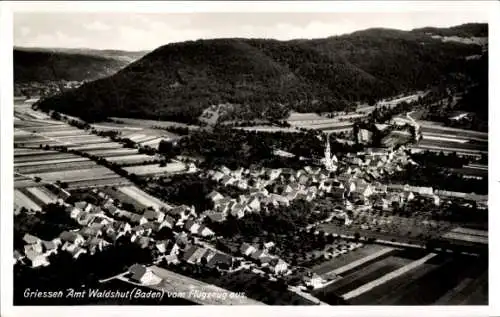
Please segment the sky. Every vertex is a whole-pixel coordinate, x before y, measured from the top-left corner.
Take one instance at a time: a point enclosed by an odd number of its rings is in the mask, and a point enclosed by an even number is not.
[[[114,49],[134,51],[150,50],[169,43],[191,40],[227,37],[258,38],[271,38],[282,40],[301,38],[322,38],[375,27],[393,28],[404,30],[428,26],[439,27],[447,27],[472,22],[488,22],[484,12],[469,10],[450,13],[445,11],[436,12],[346,13],[304,13],[300,12],[282,13],[278,12],[232,13],[112,13],[87,12],[83,13],[65,12],[14,12],[14,46],[30,47],[88,48],[97,49]]]

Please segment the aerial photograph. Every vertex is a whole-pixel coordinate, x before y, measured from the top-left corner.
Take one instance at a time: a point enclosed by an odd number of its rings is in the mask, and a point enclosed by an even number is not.
[[[13,212],[13,302],[13,306],[128,305],[488,305],[488,18],[474,11],[445,14],[441,12],[268,12],[116,13],[58,12],[16,12],[13,16]]]

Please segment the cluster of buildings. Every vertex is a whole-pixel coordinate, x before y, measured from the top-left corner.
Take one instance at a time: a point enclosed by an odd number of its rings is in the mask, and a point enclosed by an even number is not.
[[[163,210],[146,209],[142,214],[135,213],[121,209],[119,204],[106,194],[93,189],[93,193],[99,198],[100,206],[82,200],[73,204],[65,203],[67,215],[81,228],[75,230],[65,231],[50,241],[44,241],[30,234],[26,236],[24,254],[16,250],[15,260],[33,267],[49,265],[48,257],[59,252],[68,252],[75,260],[83,254],[92,255],[115,243],[121,238],[127,239],[143,248],[155,249],[160,255],[167,252],[166,246],[170,245],[175,252],[183,249],[176,248],[167,241],[155,239],[157,233],[165,228],[169,232],[184,232],[187,236],[200,237],[211,237],[215,233],[203,224],[196,221],[196,214],[193,207],[183,206],[178,206]]]
[[[64,80],[60,81],[33,82],[15,83],[14,88],[14,92],[15,96],[24,96],[30,98],[34,96],[43,96],[48,97],[59,93],[61,88],[66,89],[74,89],[79,87],[85,82],[75,81],[67,81]]]
[[[266,270],[270,273],[274,275],[284,275],[290,273],[289,265],[284,261],[277,256],[271,254],[270,251],[274,246],[274,242],[268,242],[263,244],[262,248],[251,244],[245,243],[242,244],[239,250],[242,256],[260,267],[260,269]]]

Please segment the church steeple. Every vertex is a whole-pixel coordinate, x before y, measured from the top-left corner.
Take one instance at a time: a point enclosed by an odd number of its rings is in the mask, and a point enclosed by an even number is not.
[[[333,155],[332,157],[331,151],[329,134],[327,134],[326,137],[326,143],[325,148],[324,157],[322,160],[325,167],[328,171],[335,171],[337,168],[334,163],[336,161],[336,157]]]

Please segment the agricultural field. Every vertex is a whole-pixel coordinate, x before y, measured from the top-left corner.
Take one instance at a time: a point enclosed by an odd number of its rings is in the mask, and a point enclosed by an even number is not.
[[[466,140],[461,140],[464,142],[459,142],[452,140],[443,138],[437,139],[436,138],[432,139],[428,139],[424,136],[422,140],[419,141],[418,145],[421,147],[438,147],[446,149],[449,148],[458,148],[462,150],[484,151],[488,151],[488,144],[484,142],[473,143]]]
[[[486,305],[488,301],[488,268],[487,259],[470,256],[446,254],[439,254],[423,264],[360,295],[349,300],[350,304],[359,305],[430,305],[434,304],[447,305],[459,304],[472,305]]]
[[[41,165],[25,166],[19,167],[15,166],[15,171],[22,174],[41,173],[57,171],[67,171],[71,170],[96,167],[96,163],[87,159],[88,160],[82,160],[51,164],[46,161]]]
[[[381,257],[383,253],[387,250],[392,251],[392,248],[390,248],[375,244],[369,244],[362,247],[332,259],[319,264],[311,268],[313,272],[314,272],[320,275],[327,275],[332,272],[334,273],[341,268],[346,268],[346,266],[356,262],[360,262],[379,253]]]
[[[123,145],[119,143],[115,142],[111,142],[107,140],[103,139],[103,143],[95,143],[91,144],[81,145],[70,146],[69,149],[79,150],[83,151],[88,150],[111,149],[123,148]]]
[[[152,156],[144,154],[134,154],[130,155],[116,156],[107,157],[106,159],[111,162],[115,162],[119,164],[128,164],[137,163],[137,164],[149,162],[154,161],[160,159],[156,156]]]
[[[54,182],[59,181],[68,183],[84,179],[101,178],[106,176],[117,175],[107,168],[103,167],[97,167],[97,164],[95,168],[80,169],[65,171],[59,171],[39,173],[37,172],[27,174],[27,176],[34,177],[41,177],[42,181],[49,182]]]
[[[150,175],[158,175],[172,173],[176,173],[181,172],[186,170],[186,164],[179,162],[170,163],[166,164],[166,166],[162,167],[158,164],[145,165],[128,167],[124,168],[128,173],[137,175],[141,176]]]
[[[37,211],[41,211],[42,207],[34,202],[28,197],[18,189],[14,189],[14,202],[15,206],[19,209],[23,207],[29,210]]]
[[[139,206],[143,206],[152,207],[156,210],[161,210],[159,209],[166,208],[170,210],[171,206],[163,202],[157,198],[150,195],[135,186],[125,186],[118,188],[118,191],[128,196],[135,201]]]
[[[58,197],[51,192],[49,190],[42,186],[38,187],[29,187],[24,189],[44,203],[44,205],[50,204],[52,203],[56,203],[58,199]]]
[[[125,148],[119,148],[117,149],[109,149],[99,150],[101,149],[96,150],[92,150],[86,151],[87,153],[98,156],[105,157],[128,155],[138,154],[138,150],[137,149]]]
[[[89,159],[87,158],[79,157],[75,155],[72,157],[59,159],[45,160],[30,161],[26,162],[21,162],[19,163],[15,162],[15,168],[20,167],[34,166],[49,165],[62,163],[81,162],[85,161],[89,161]]]
[[[41,150],[37,152],[32,152],[31,154],[25,155],[19,155],[15,154],[14,160],[16,165],[17,164],[30,162],[45,161],[54,160],[67,159],[76,157],[76,156],[70,153],[62,153],[50,151],[45,151]]]

